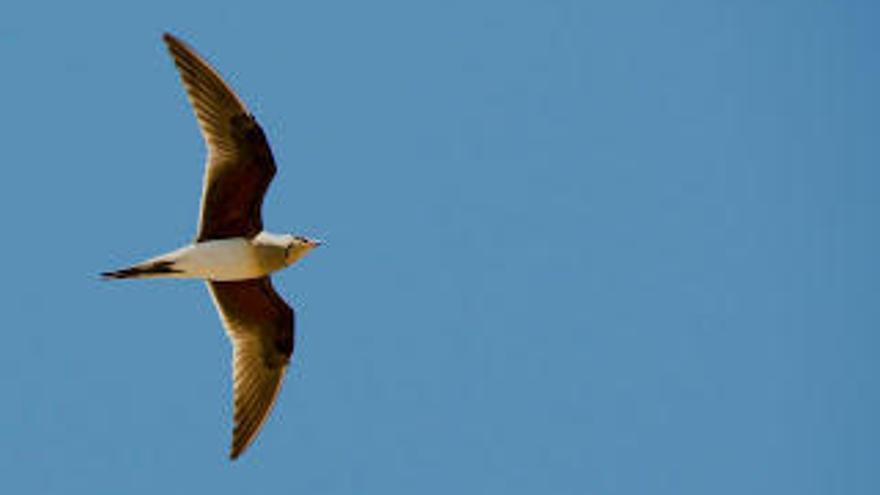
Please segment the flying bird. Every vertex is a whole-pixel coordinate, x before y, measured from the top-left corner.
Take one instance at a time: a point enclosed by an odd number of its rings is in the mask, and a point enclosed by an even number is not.
[[[264,231],[261,210],[263,198],[276,171],[274,159],[263,130],[241,100],[214,69],[187,44],[166,32],[163,38],[180,74],[207,148],[199,222],[194,242],[181,248],[129,267],[101,274],[108,279],[165,278],[192,278],[205,280],[226,332],[233,345],[233,434],[230,456],[233,460],[242,454],[256,436],[272,409],[294,349],[294,311],[273,288],[269,274],[294,264],[321,242],[298,235],[275,234]]]

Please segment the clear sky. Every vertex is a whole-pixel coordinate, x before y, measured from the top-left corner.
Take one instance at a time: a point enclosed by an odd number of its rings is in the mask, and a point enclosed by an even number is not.
[[[105,493],[476,494],[880,494],[880,237],[878,231],[880,168],[880,2],[792,0],[459,1],[341,0],[324,2],[110,2],[5,2],[0,9],[0,195],[3,337],[0,365],[0,492],[43,494]],[[191,43],[223,73],[265,126],[280,167],[263,209],[269,228],[323,238],[328,244],[276,278],[276,286],[298,310],[297,354],[274,413],[252,448],[235,464],[226,459],[231,430],[229,346],[205,289],[199,281],[103,283],[96,274],[178,247],[194,236],[204,152],[193,116],[160,35],[167,29]]]

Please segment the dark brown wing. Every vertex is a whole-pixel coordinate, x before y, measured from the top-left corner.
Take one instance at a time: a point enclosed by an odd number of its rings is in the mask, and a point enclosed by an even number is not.
[[[233,360],[234,429],[230,457],[234,460],[242,453],[256,436],[268,416],[276,398],[294,346],[294,312],[275,291],[268,276],[264,278],[229,282],[207,282],[212,295],[234,349]]]
[[[252,237],[262,231],[261,204],[276,170],[270,147],[261,128],[244,104],[211,66],[186,44],[169,34],[165,34],[164,39],[179,71],[200,127],[208,152],[205,169],[199,226],[196,241],[234,237]]]

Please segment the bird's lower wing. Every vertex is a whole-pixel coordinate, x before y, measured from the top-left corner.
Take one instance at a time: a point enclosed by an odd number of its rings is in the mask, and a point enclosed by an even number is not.
[[[293,350],[293,311],[274,290],[268,277],[257,279],[228,282],[208,282],[211,293],[233,345],[234,423],[231,458],[236,459],[254,439],[267,418],[276,399]]]

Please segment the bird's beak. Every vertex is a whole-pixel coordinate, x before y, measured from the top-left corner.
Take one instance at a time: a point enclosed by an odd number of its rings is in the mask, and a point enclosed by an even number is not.
[[[310,239],[309,242],[310,246],[313,248],[320,246],[324,243],[322,240]]]

